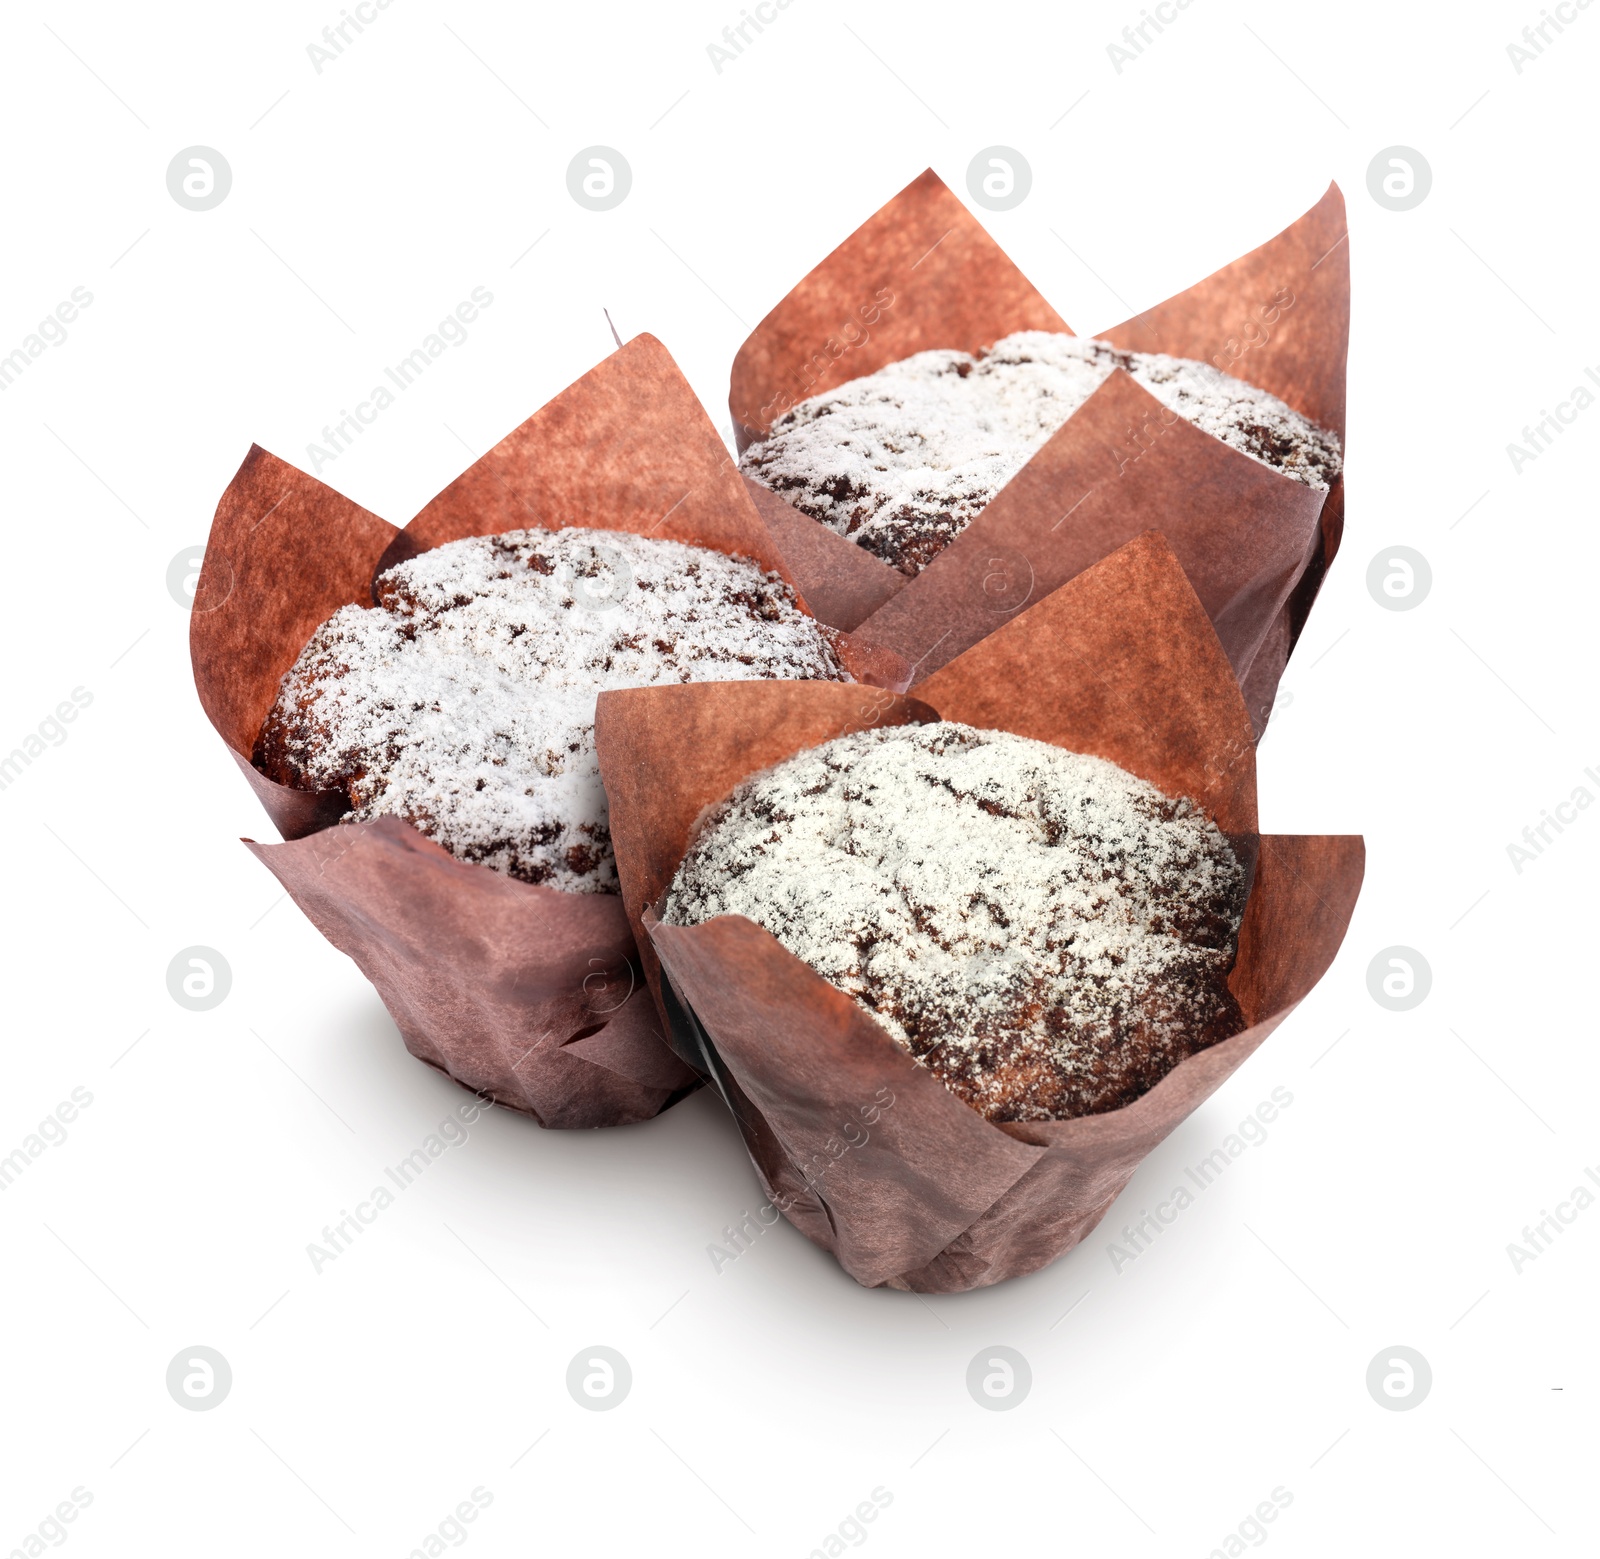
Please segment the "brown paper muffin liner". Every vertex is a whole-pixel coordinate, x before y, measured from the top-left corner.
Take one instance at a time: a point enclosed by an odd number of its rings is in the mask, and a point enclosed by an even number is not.
[[[377,989],[412,1053],[469,1086],[552,1127],[594,1127],[649,1119],[699,1082],[664,1042],[655,1004],[640,980],[633,935],[618,895],[572,893],[525,883],[454,858],[405,822],[338,823],[349,807],[343,793],[314,794],[279,785],[252,767],[253,744],[285,673],[316,628],[345,603],[371,605],[373,576],[382,568],[449,540],[522,528],[578,526],[654,535],[749,557],[795,582],[708,418],[664,347],[647,334],[624,346],[507,436],[399,530],[259,447],[253,447],[216,508],[191,621],[191,659],[200,702],[287,843],[247,845],[334,946],[351,956]],[[859,645],[836,634],[840,657],[858,678],[904,685],[908,672],[890,651]]]
[[[1253,734],[1235,678],[1203,607],[1164,537],[1150,532],[1080,574],[917,685],[915,698],[830,684],[711,684],[602,693],[596,734],[625,902],[678,1053],[714,1081],[735,1115],[771,1203],[860,1283],[938,1293],[980,1287],[1041,1268],[1085,1238],[1146,1156],[1260,1045],[1325,972],[1341,943],[1362,879],[1364,852],[1360,838],[1258,835]],[[703,811],[752,773],[850,730],[941,717],[1008,731],[1112,760],[1171,795],[1192,797],[1256,862],[1230,985],[1249,1027],[1183,1061],[1134,1104],[1096,1115],[1043,1123],[992,1123],[964,1104],[892,1041],[877,1021],[745,917],[725,916],[688,928],[660,923],[657,912]]]
[[[1343,480],[1326,492],[1308,488],[1203,433],[1117,370],[945,550],[911,580],[764,488],[758,506],[823,619],[897,652],[927,677],[1023,609],[1153,525],[1162,529],[1205,608],[1246,695],[1254,730],[1263,730],[1282,671],[1341,538]],[[741,452],[794,403],[927,349],[977,351],[1020,329],[1068,332],[1068,327],[946,186],[928,170],[818,264],[763,320],[741,347],[731,371],[730,406]],[[1202,360],[1273,393],[1344,440],[1349,273],[1343,196],[1332,185],[1317,206],[1276,237],[1174,298],[1100,334],[1121,348]]]

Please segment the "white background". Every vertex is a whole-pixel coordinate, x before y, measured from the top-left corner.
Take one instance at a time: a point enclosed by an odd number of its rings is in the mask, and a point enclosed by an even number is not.
[[[720,74],[706,54],[738,3],[563,9],[397,0],[319,75],[305,51],[341,8],[327,4],[5,7],[0,355],[80,285],[95,301],[0,398],[7,526],[0,749],[10,750],[80,685],[93,704],[0,798],[8,923],[0,1155],[81,1085],[94,1102],[0,1197],[5,1263],[0,1379],[0,1554],[25,1541],[76,1485],[93,1494],[65,1545],[87,1555],[407,1555],[477,1486],[494,1498],[465,1534],[471,1553],[808,1554],[879,1486],[893,1497],[864,1539],[881,1556],[1034,1545],[1049,1553],[1205,1556],[1280,1486],[1294,1497],[1264,1537],[1278,1555],[1592,1553],[1599,1208],[1517,1274],[1505,1249],[1597,1166],[1593,924],[1600,812],[1587,812],[1518,874],[1505,847],[1600,766],[1592,693],[1596,408],[1518,475],[1505,447],[1598,365],[1592,165],[1600,9],[1585,11],[1518,75],[1505,52],[1539,5],[1300,7],[1198,0],[1118,74],[1106,53],[1140,5],[934,7],[797,0]],[[478,285],[495,296],[469,335],[323,476],[395,523],[612,347],[602,312],[665,341],[724,430],[728,365],[749,327],[836,243],[928,164],[964,196],[972,155],[1000,142],[1032,163],[1031,197],[985,224],[1080,333],[1163,299],[1280,230],[1337,178],[1348,197],[1353,284],[1347,534],[1261,753],[1265,828],[1366,834],[1368,880],[1339,962],[1278,1035],[1144,1165],[1097,1235],[1041,1274],[962,1297],[863,1291],[785,1225],[717,1274],[706,1249],[759,1195],[734,1129],[704,1093],[642,1128],[563,1135],[496,1111],[320,1276],[305,1247],[468,1096],[406,1055],[379,1000],[236,842],[273,834],[196,702],[168,562],[203,540],[215,502],[253,439],[291,461]],[[1294,1103],[1209,1192],[1120,1274],[1106,1245],[1280,1084]],[[614,1412],[581,1412],[563,1386],[568,1360],[593,1343],[625,1354],[635,1386]],[[566,193],[567,162],[594,142],[622,150],[635,182],[619,209],[585,212]],[[229,1359],[232,1394],[212,1412],[182,1412],[164,1389],[168,1360],[198,1343]],[[228,1000],[198,1015],[168,997],[167,963],[191,943],[221,949],[235,976]],[[1012,1412],[981,1412],[964,1389],[969,1360],[1000,1343],[1030,1360],[1032,1394]],[[182,210],[164,184],[173,154],[198,142],[228,158],[234,188],[211,212]],[[1367,194],[1368,162],[1397,142],[1426,155],[1435,185],[1416,210],[1388,212]],[[1392,1014],[1368,996],[1367,963],[1392,943],[1423,952],[1434,987],[1416,1010]],[[1415,611],[1384,611],[1365,588],[1367,562],[1396,543],[1429,559],[1434,586]],[[1368,1361],[1395,1343],[1421,1351],[1435,1380],[1419,1408],[1386,1412],[1366,1392]]]

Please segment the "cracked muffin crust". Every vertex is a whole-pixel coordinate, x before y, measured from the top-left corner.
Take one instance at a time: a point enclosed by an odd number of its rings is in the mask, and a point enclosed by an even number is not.
[[[343,791],[350,803],[344,821],[400,816],[456,856],[528,882],[576,892],[617,892],[617,877],[593,736],[596,697],[601,690],[667,683],[770,678],[848,680],[826,630],[800,608],[789,585],[748,560],[669,540],[573,527],[517,531],[447,543],[386,570],[375,583],[377,607],[346,605],[319,627],[287,673],[255,744],[255,765],[277,782],[303,789]]]
[[[1004,732],[939,722],[866,731],[834,739],[746,780],[706,817],[665,898],[662,921],[688,926],[725,914],[745,915],[878,1019],[894,1040],[977,1112],[997,1122],[1063,1119],[1117,1108],[1148,1092],[1179,1060],[1245,1027],[1228,985],[1246,893],[1245,872],[1225,836],[1191,801],[1174,799],[1108,761]]]
[[[775,422],[768,436],[746,449],[740,464],[746,474],[907,575],[915,575],[954,539],[1114,370],[1121,368],[1161,403],[1235,449],[1305,485],[1325,489],[1341,472],[1340,441],[1267,392],[1201,362],[1161,355],[1127,352],[1102,341],[1036,330],[1007,336],[978,356],[947,350],[925,351],[799,403]]]

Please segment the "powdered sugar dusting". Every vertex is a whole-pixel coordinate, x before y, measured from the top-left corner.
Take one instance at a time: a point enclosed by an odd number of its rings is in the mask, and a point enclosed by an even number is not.
[[[944,722],[867,731],[835,739],[749,779],[709,815],[670,887],[661,918],[685,926],[725,914],[745,915],[880,1020],[893,1038],[982,1114],[1002,1121],[1063,1118],[1113,1107],[1141,1095],[1184,1056],[1243,1026],[1226,984],[1243,907],[1244,872],[1224,836],[1190,801],[1174,801],[1114,764],[1007,733]]]
[[[798,404],[777,421],[768,437],[747,449],[740,463],[748,474],[789,498],[797,507],[908,574],[915,574],[958,534],[1112,372],[1120,366],[1159,401],[1213,436],[1302,484],[1325,489],[1342,469],[1339,440],[1267,392],[1203,363],[1164,355],[1126,352],[1098,340],[1034,331],[1008,335],[978,357],[949,349],[922,352]]]
[[[823,629],[799,608],[788,586],[750,561],[668,540],[576,528],[518,531],[448,543],[388,570],[379,580],[379,608],[344,607],[317,630],[285,677],[258,744],[257,762],[272,778],[306,789],[344,789],[351,803],[349,820],[402,816],[457,856],[526,880],[572,891],[616,892],[616,872],[592,734],[598,691],[666,683],[769,678],[848,680]]]

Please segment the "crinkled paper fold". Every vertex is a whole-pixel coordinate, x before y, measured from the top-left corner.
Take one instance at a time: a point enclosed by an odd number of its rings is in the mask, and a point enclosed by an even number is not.
[[[275,784],[250,763],[256,736],[285,673],[315,629],[341,605],[373,603],[372,582],[379,569],[449,540],[521,528],[581,526],[663,537],[749,557],[794,580],[710,422],[666,350],[645,335],[624,346],[511,433],[399,529],[261,448],[253,448],[217,506],[190,625],[192,665],[201,703],[287,843],[248,845],[330,941],[353,958],[379,991],[412,1053],[552,1128],[603,1126],[649,1119],[699,1080],[665,1045],[653,1000],[640,981],[632,931],[617,895],[571,893],[525,883],[455,859],[404,822],[338,823],[348,806],[342,793],[316,795]],[[857,650],[842,636],[840,654],[859,675],[906,680],[891,651]]]
[[[772,1203],[861,1283],[940,1293],[982,1286],[1041,1268],[1084,1238],[1129,1180],[1139,1162],[1241,1065],[1318,981],[1338,951],[1363,877],[1363,842],[1356,837],[1258,835],[1252,727],[1226,654],[1168,541],[1153,532],[1136,538],[1009,620],[904,695],[833,684],[721,683],[608,692],[599,699],[597,734],[626,909],[638,932],[646,972],[682,1057],[716,1083],[733,1112]],[[1246,1030],[1184,1060],[1133,1105],[1068,1121],[999,1125],[983,1119],[896,1045],[878,1022],[746,918],[728,915],[691,927],[661,924],[658,908],[703,812],[751,774],[849,730],[942,717],[1004,730],[1110,759],[1174,796],[1190,796],[1256,858],[1231,986],[1247,1018]]]
[[[1096,561],[1153,526],[1164,533],[1204,606],[1243,689],[1255,731],[1262,731],[1287,659],[1341,538],[1344,485],[1312,490],[1197,430],[1118,369],[951,544],[911,581],[763,488],[758,506],[822,619],[896,652],[925,677]],[[1067,325],[931,170],[908,186],[813,269],[758,325],[736,355],[729,402],[741,450],[764,435],[787,407],[922,350],[977,351],[1018,330],[1068,331]],[[1176,296],[1100,334],[1121,348],[1202,360],[1273,393],[1344,439],[1350,272],[1342,195],[1332,185],[1318,204],[1278,236]]]

